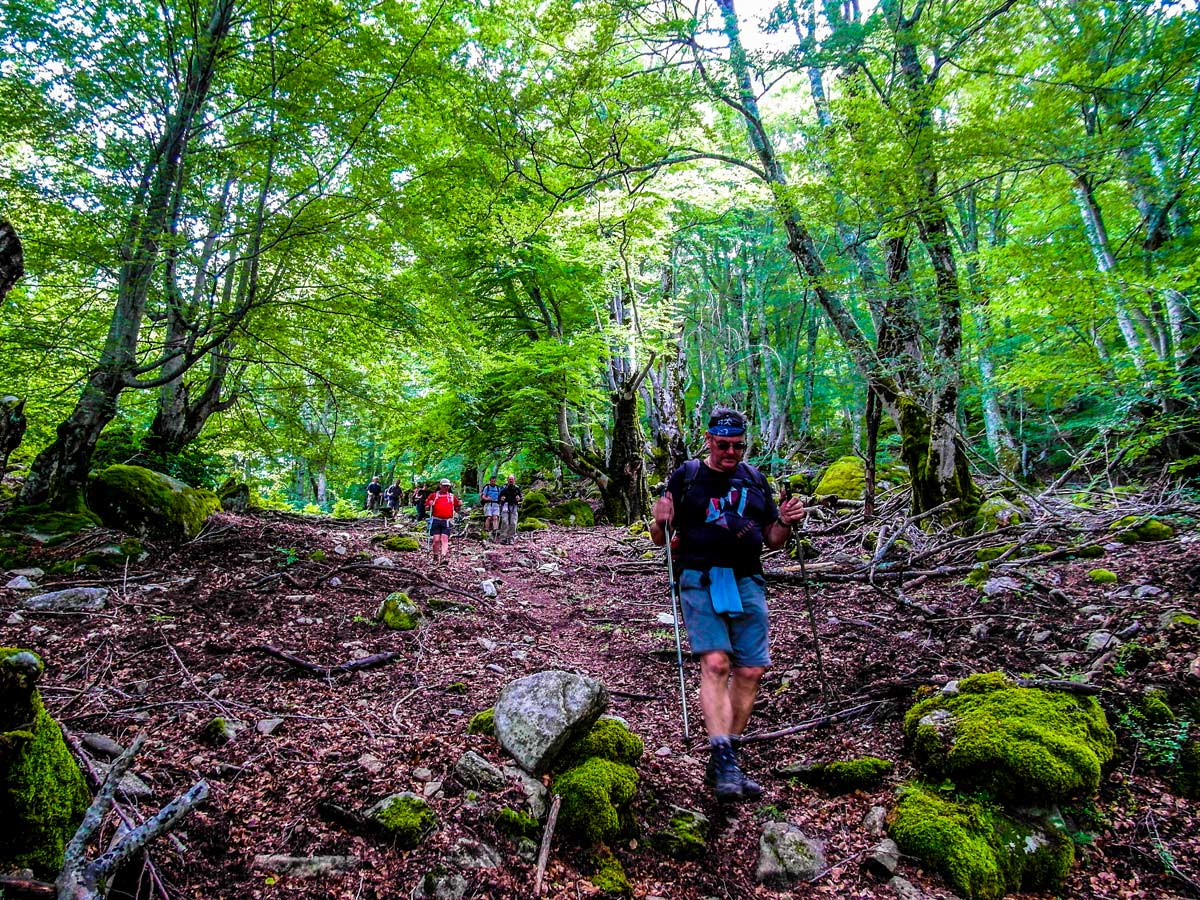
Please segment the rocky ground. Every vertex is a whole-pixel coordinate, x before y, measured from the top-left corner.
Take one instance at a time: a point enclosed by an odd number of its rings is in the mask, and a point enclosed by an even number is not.
[[[1149,686],[1164,688],[1172,699],[1195,698],[1200,682],[1200,630],[1159,627],[1165,613],[1200,606],[1200,540],[1189,532],[1163,542],[1113,546],[1104,558],[1011,567],[1012,583],[988,597],[956,575],[927,577],[898,596],[894,581],[813,582],[811,590],[825,666],[822,680],[795,562],[772,555],[767,569],[788,570],[772,581],[773,659],[750,730],[759,733],[805,724],[803,731],[746,746],[745,765],[767,788],[760,802],[719,808],[703,786],[704,749],[693,665],[688,668],[692,739],[684,741],[665,566],[648,541],[616,528],[556,529],[520,535],[515,546],[485,545],[475,534],[456,536],[448,568],[432,566],[426,547],[415,553],[379,551],[376,521],[344,523],[292,515],[216,515],[199,538],[179,548],[151,546],[146,559],[110,573],[39,578],[41,588],[100,585],[110,589],[107,608],[78,616],[22,611],[28,591],[0,590],[0,645],[34,648],[49,666],[42,688],[49,709],[73,736],[102,735],[127,745],[138,732],[147,738],[135,770],[148,789],[129,809],[143,817],[201,778],[211,786],[211,799],[152,849],[152,867],[140,871],[144,897],[376,898],[410,895],[465,837],[497,849],[502,865],[468,871],[469,897],[531,897],[536,864],[495,831],[495,812],[524,800],[518,784],[477,796],[456,780],[453,765],[468,748],[501,765],[505,754],[491,737],[467,734],[467,721],[514,678],[554,667],[601,679],[612,695],[610,711],[625,718],[646,743],[636,807],[644,835],[660,826],[671,804],[701,811],[714,825],[706,856],[676,863],[635,838],[615,848],[639,897],[728,898],[803,896],[886,898],[896,894],[860,866],[878,839],[862,822],[872,806],[891,806],[896,787],[911,774],[898,722],[916,687],[988,670],[1097,683],[1122,748],[1095,801],[1076,813],[1080,857],[1063,895],[1096,899],[1200,897],[1200,804],[1175,797],[1151,737],[1120,727],[1122,712]],[[402,789],[428,796],[438,816],[437,828],[412,852],[386,846],[329,811],[357,810]],[[824,844],[827,865],[811,880],[779,892],[755,883],[759,836],[772,820],[787,820]],[[836,797],[771,774],[786,763],[856,757],[865,753],[896,761],[895,772],[878,791]],[[573,899],[594,894],[588,853],[558,835],[545,874],[545,896]],[[372,621],[382,598],[406,589],[430,615],[415,632],[389,631]],[[353,857],[346,871],[301,878],[255,859],[268,855]],[[386,651],[400,654],[393,662],[349,674],[319,675],[263,651],[264,645],[316,665],[335,665]],[[951,896],[943,880],[904,858],[898,872],[931,899]],[[112,534],[92,533],[46,552],[46,563],[104,544]],[[201,732],[216,717],[245,725],[229,743],[216,744]],[[1094,584],[1085,574],[1099,564],[1117,573],[1117,585]],[[1121,646],[1098,647],[1093,637],[1099,632],[1125,635]],[[488,578],[499,588],[492,598],[480,588]]]

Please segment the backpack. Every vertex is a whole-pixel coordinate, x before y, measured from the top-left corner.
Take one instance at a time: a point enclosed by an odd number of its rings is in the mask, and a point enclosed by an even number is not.
[[[445,494],[435,494],[431,512],[434,517],[442,519],[448,519],[453,518],[455,511],[455,496],[449,492]]]
[[[498,502],[500,491],[499,485],[486,484],[481,491],[481,496],[484,501],[489,502]]]

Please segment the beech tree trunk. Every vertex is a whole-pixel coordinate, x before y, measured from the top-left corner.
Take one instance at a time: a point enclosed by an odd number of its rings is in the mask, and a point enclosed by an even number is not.
[[[0,302],[24,274],[24,268],[23,247],[14,227],[6,220],[0,219]]]

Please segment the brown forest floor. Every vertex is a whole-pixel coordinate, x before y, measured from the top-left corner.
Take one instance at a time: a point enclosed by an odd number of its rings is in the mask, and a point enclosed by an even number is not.
[[[640,898],[892,897],[892,891],[859,870],[862,856],[875,842],[860,824],[871,805],[890,805],[896,786],[910,775],[898,724],[913,684],[997,669],[1045,676],[1085,671],[1095,656],[1081,649],[1092,630],[1119,631],[1138,620],[1148,626],[1133,640],[1148,652],[1123,654],[1097,674],[1110,715],[1149,684],[1196,692],[1196,680],[1186,674],[1200,651],[1196,629],[1160,632],[1152,626],[1162,610],[1200,604],[1200,544],[1193,535],[1111,551],[1099,564],[1118,572],[1124,592],[1088,582],[1086,560],[1028,569],[1035,581],[1059,588],[1054,600],[1033,589],[986,601],[956,578],[929,579],[909,597],[942,612],[932,617],[863,583],[812,587],[829,685],[821,695],[802,589],[789,583],[771,586],[774,667],[767,675],[750,731],[780,729],[876,699],[870,715],[746,747],[746,766],[767,788],[760,803],[719,809],[702,785],[704,753],[695,667],[688,665],[693,741],[683,744],[672,631],[656,617],[670,609],[662,557],[642,558],[651,545],[617,528],[564,529],[520,535],[516,546],[485,546],[476,535],[456,538],[450,568],[431,568],[427,553],[391,553],[396,569],[370,568],[376,522],[341,523],[268,513],[216,516],[199,539],[178,549],[155,547],[149,559],[116,576],[45,578],[43,587],[103,583],[114,587],[115,600],[105,612],[84,616],[24,615],[24,623],[0,625],[0,645],[31,647],[48,661],[42,690],[50,709],[72,733],[104,733],[126,745],[139,730],[148,737],[135,770],[158,794],[143,815],[204,777],[212,787],[212,798],[152,852],[171,897],[370,898],[406,896],[457,840],[468,835],[505,853],[506,866],[474,875],[469,897],[530,897],[535,871],[490,824],[496,810],[519,799],[517,788],[470,803],[452,776],[453,762],[469,747],[500,764],[505,756],[492,738],[466,735],[469,716],[493,704],[505,682],[543,669],[562,668],[600,678],[609,689],[657,699],[613,698],[610,711],[625,718],[646,743],[638,802],[642,823],[660,821],[668,803],[701,808],[715,830],[704,860],[677,864],[634,841],[616,848]],[[1082,898],[1200,897],[1200,804],[1176,798],[1122,733],[1123,754],[1105,780],[1094,810],[1101,826],[1093,844],[1082,847],[1064,896]],[[318,800],[357,809],[398,790],[422,791],[418,768],[429,768],[444,788],[433,800],[440,826],[417,850],[404,853],[321,817]],[[754,883],[761,824],[783,817],[825,842],[830,868],[811,883],[779,894]],[[772,768],[798,759],[817,761],[866,754],[897,760],[896,772],[879,792],[835,797],[770,775]],[[390,632],[370,621],[383,595],[404,588],[420,601],[467,599],[435,582],[470,594],[474,612],[439,612],[416,632]],[[356,854],[363,866],[351,873],[305,880],[253,870],[255,854]],[[558,836],[547,875],[547,897],[573,898],[592,894],[584,852]],[[403,658],[383,667],[323,680],[249,648],[267,643],[316,663],[334,664],[367,654],[399,650]],[[222,748],[205,743],[200,729],[216,715],[250,725]],[[906,858],[899,871],[933,897],[950,896],[944,882]],[[0,589],[0,623],[20,604],[17,593]],[[497,577],[500,596],[482,600],[478,582]],[[278,717],[284,723],[268,737],[254,729],[256,721]],[[1132,601],[1129,585],[1153,585],[1163,592]],[[359,762],[366,753],[383,763],[374,775]],[[1041,628],[1053,632],[1042,644],[1029,640]],[[969,629],[982,621],[989,633],[972,638]]]

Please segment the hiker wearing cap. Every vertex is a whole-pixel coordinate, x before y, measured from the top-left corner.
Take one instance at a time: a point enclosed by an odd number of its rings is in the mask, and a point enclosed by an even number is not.
[[[748,723],[760,679],[769,665],[768,620],[761,561],[762,548],[781,549],[791,535],[791,527],[805,516],[803,504],[796,496],[777,506],[769,483],[756,467],[744,462],[746,419],[740,412],[720,406],[713,413],[705,437],[706,457],[686,462],[671,475],[665,493],[654,505],[650,534],[656,545],[663,546],[670,528],[679,543],[673,545],[683,617],[693,655],[699,658],[701,673],[700,700],[711,748],[706,778],[720,801],[754,799],[762,795],[762,788],[740,769],[734,745]]]
[[[505,487],[501,489],[499,496],[500,508],[500,539],[502,543],[511,544],[515,536],[518,517],[518,508],[522,498],[522,491],[516,484],[515,476],[509,474]]]
[[[432,538],[432,551],[435,562],[440,561],[444,564],[448,564],[449,554],[449,539],[453,517],[461,509],[461,500],[451,491],[451,482],[447,479],[441,479],[437,491],[429,495],[425,503],[430,515],[430,534]]]
[[[501,490],[498,484],[496,475],[492,475],[487,484],[480,490],[480,497],[483,505],[484,519],[484,530],[485,536],[496,533],[498,527],[500,511],[500,496]]]

